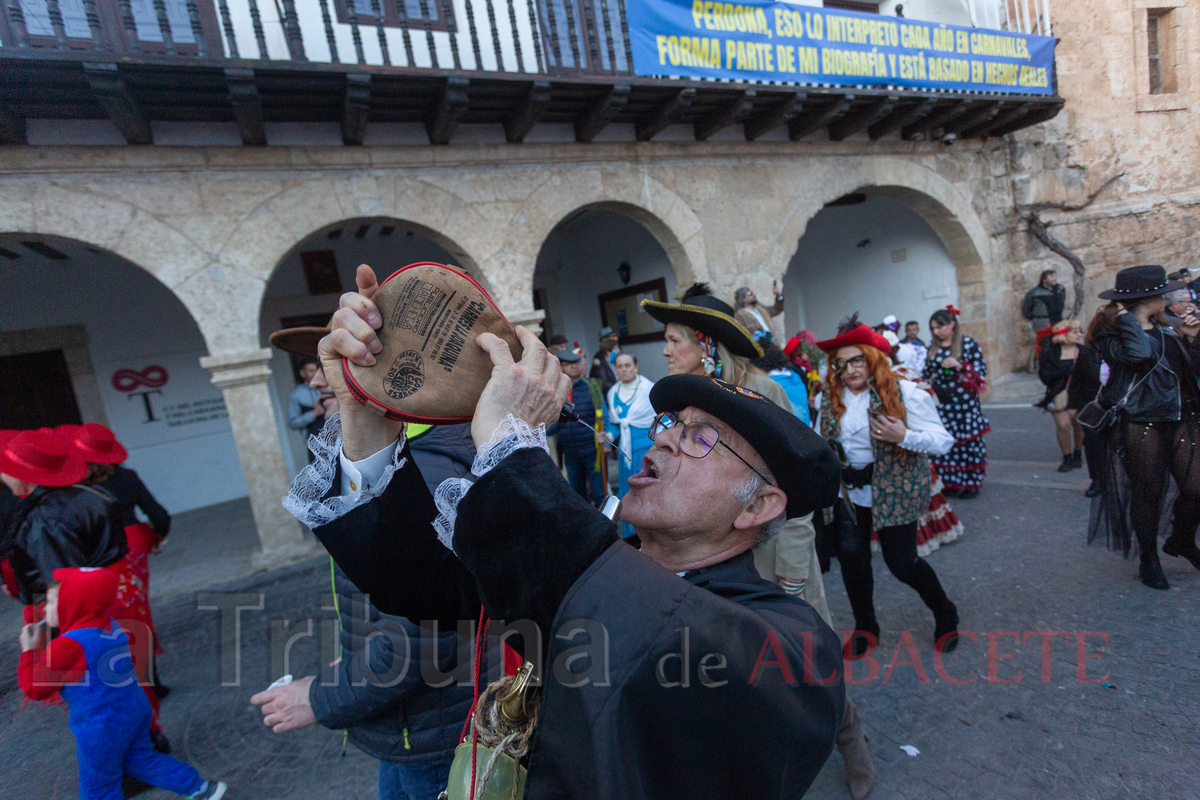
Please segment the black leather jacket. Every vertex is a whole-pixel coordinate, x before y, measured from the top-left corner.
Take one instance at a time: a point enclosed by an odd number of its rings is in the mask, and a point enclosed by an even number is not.
[[[18,526],[11,556],[19,587],[22,602],[32,603],[37,595],[44,593],[54,569],[65,567],[106,567],[120,560],[128,553],[125,532],[116,522],[115,501],[104,490],[76,485],[59,488],[39,488],[26,499],[23,519],[14,523]]]
[[[1181,386],[1185,391],[1196,392],[1195,374],[1200,363],[1200,338],[1189,343],[1169,328],[1158,327],[1164,346],[1177,348],[1188,374],[1180,375],[1172,368],[1167,354],[1160,347],[1157,333],[1144,331],[1132,312],[1116,317],[1111,326],[1095,338],[1095,347],[1102,359],[1110,365],[1111,374],[1098,399],[1107,409],[1118,405],[1123,419],[1139,422],[1178,421],[1181,417]]]

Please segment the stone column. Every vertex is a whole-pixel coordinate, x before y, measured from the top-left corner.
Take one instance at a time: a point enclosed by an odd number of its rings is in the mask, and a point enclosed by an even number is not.
[[[288,491],[289,483],[267,384],[271,374],[269,366],[272,350],[264,349],[202,357],[199,364],[213,374],[212,383],[222,389],[230,422],[249,495],[252,511],[261,545],[261,552],[255,555],[255,564],[262,566],[277,564],[307,554],[310,548],[296,519],[282,507],[281,501]]]
[[[514,326],[521,325],[529,329],[536,335],[540,335],[542,330],[542,322],[545,317],[545,310],[522,309],[513,311],[504,311],[505,316],[508,320],[510,324]]]

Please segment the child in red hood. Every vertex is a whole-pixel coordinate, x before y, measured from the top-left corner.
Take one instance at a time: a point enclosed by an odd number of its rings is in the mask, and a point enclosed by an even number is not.
[[[122,773],[192,799],[217,800],[225,795],[225,783],[203,781],[193,767],[154,750],[150,738],[151,706],[138,684],[126,634],[109,615],[117,593],[117,578],[108,570],[96,568],[57,568],[47,592],[45,621],[24,626],[20,638],[22,653],[18,669],[19,685],[29,699],[46,700],[59,691],[69,708],[69,726],[76,739],[79,770],[79,793],[82,800],[122,800]],[[47,629],[58,626],[61,635],[44,644]]]

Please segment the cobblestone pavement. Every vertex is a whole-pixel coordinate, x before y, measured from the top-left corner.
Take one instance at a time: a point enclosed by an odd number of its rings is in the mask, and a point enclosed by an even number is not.
[[[1200,625],[1200,574],[1180,559],[1163,558],[1172,591],[1154,592],[1137,583],[1136,564],[1085,543],[1086,479],[1078,472],[1059,475],[1051,421],[1032,409],[990,409],[989,479],[980,498],[954,505],[968,530],[962,540],[928,557],[960,611],[963,629],[977,632],[939,665],[931,658],[932,617],[912,591],[896,582],[876,556],[876,599],[882,631],[876,676],[861,662],[853,674],[864,683],[849,688],[866,725],[879,775],[873,798],[1200,798]],[[280,620],[330,619],[321,606],[329,575],[327,562],[315,561],[219,588],[224,592],[264,593],[264,610],[243,612],[240,686],[222,686],[219,612],[198,610],[195,595],[156,602],[155,618],[167,650],[159,669],[174,691],[163,705],[162,722],[178,753],[206,774],[230,781],[232,799],[374,798],[375,763],[351,747],[343,754],[341,733],[314,727],[275,736],[264,728],[247,699],[283,671],[270,663],[271,619],[279,642],[307,628],[280,629]],[[16,641],[0,650],[0,799],[73,798],[76,782],[73,745],[62,709],[22,708],[15,679]],[[311,674],[322,660],[319,622],[312,638],[298,638],[291,649],[289,672]],[[835,753],[808,794],[812,798],[846,798],[843,764]],[[852,619],[835,561],[825,580],[837,627],[850,628]],[[1044,681],[1041,631],[1067,632],[1050,640],[1048,681]],[[907,652],[909,633],[921,668]],[[913,745],[920,755],[908,756],[899,746]],[[169,795],[154,791],[141,797],[158,800]]]

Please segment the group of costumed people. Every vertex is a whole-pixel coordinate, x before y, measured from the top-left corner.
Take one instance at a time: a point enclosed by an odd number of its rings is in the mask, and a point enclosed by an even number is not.
[[[159,702],[170,690],[158,680],[153,662],[163,652],[155,632],[149,601],[149,554],[157,552],[169,533],[171,518],[133,470],[121,466],[129,454],[106,425],[91,423],[21,431],[0,430],[0,562],[6,593],[25,605],[18,679],[26,698],[70,707],[69,725],[77,741],[80,797],[111,800],[159,786],[188,797],[219,798],[225,785],[201,780],[193,768],[169,756],[170,746],[158,723]],[[136,510],[140,509],[150,522],[139,522]]]
[[[450,771],[450,797],[474,796],[477,780],[487,785],[505,751],[524,766],[512,774],[527,797],[799,796],[836,745],[844,759],[850,794],[859,799],[871,792],[875,773],[858,713],[842,687],[841,659],[865,654],[881,634],[874,611],[869,542],[876,536],[890,571],[917,592],[933,613],[932,646],[947,653],[957,646],[958,612],[918,548],[917,531],[933,497],[930,458],[948,454],[959,444],[940,419],[934,391],[896,374],[891,343],[865,325],[849,324],[834,339],[779,349],[763,328],[750,333],[731,306],[696,284],[676,304],[645,300],[642,308],[664,326],[668,376],[655,383],[642,379],[627,353],[613,358],[617,380],[607,392],[608,425],[622,461],[620,518],[611,521],[568,485],[548,455],[545,434],[583,380],[577,354],[551,356],[529,331],[516,329],[524,349],[519,362],[503,341],[484,333],[477,342],[498,366],[476,408],[470,431],[478,449],[469,475],[432,486],[413,465],[411,431],[358,405],[340,377],[341,359],[370,364],[378,335],[363,324],[374,312],[375,276],[361,266],[357,292],[344,297],[333,327],[318,345],[328,382],[342,402],[315,444],[316,462],[300,474],[285,505],[312,528],[342,572],[380,611],[453,629],[460,620],[478,620],[478,643],[488,640],[488,620],[531,620],[548,651],[533,649],[527,633],[510,640],[518,663],[557,664],[573,636],[555,635],[562,620],[589,619],[604,625],[612,675],[594,684],[558,669],[544,671],[532,734],[488,738],[485,698],[505,692],[519,677],[483,689]],[[844,645],[831,628],[816,542],[818,525],[833,531],[858,630]],[[628,759],[629,739],[616,732],[630,730],[655,759]],[[963,357],[955,325],[948,334],[946,358]],[[681,646],[690,653],[673,672],[662,666]],[[738,726],[707,724],[735,714]],[[696,673],[693,659],[708,653],[706,665]],[[827,364],[820,392],[812,379]],[[656,721],[674,719],[669,732]]]
[[[1092,481],[1087,493],[1092,497],[1088,542],[1102,539],[1127,557],[1138,554],[1140,582],[1153,589],[1166,590],[1170,586],[1159,557],[1159,531],[1167,534],[1160,551],[1200,569],[1200,549],[1195,541],[1200,514],[1200,319],[1185,283],[1168,279],[1163,266],[1143,265],[1120,270],[1112,288],[1098,295],[1109,302],[1098,310],[1085,331],[1077,321],[1065,320],[1047,327],[1041,337],[1041,377],[1048,387],[1041,405],[1054,415],[1065,469],[1079,467],[1081,443]]]
[[[1078,320],[1064,319],[1046,324],[1036,335],[1040,379],[1046,387],[1044,398],[1036,405],[1051,414],[1062,454],[1061,473],[1086,467],[1091,481],[1085,494],[1092,499],[1088,541],[1103,540],[1127,557],[1138,554],[1140,580],[1150,588],[1164,590],[1170,588],[1159,557],[1158,537],[1165,532],[1162,553],[1184,559],[1200,570],[1200,552],[1195,535],[1200,519],[1200,450],[1197,446],[1200,364],[1200,315],[1187,283],[1168,279],[1162,266],[1144,265],[1120,270],[1112,288],[1098,295],[1109,302],[1098,310],[1086,329]]]

